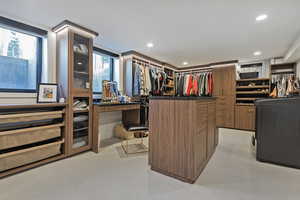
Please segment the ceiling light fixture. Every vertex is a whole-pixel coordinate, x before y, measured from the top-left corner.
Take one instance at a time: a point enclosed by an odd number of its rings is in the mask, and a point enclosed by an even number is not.
[[[188,62],[184,62],[181,64],[185,65],[188,65]]]
[[[262,21],[268,18],[268,15],[264,14],[262,14],[256,17],[256,21]]]
[[[149,42],[148,44],[147,42],[147,47],[150,48],[151,48],[155,45],[153,43]]]
[[[261,51],[257,51],[252,54],[255,56],[259,56],[263,53]]]

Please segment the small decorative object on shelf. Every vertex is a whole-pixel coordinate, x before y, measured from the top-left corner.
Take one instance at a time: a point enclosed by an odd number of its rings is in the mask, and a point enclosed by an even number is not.
[[[40,83],[39,86],[37,100],[38,103],[57,103],[58,101],[58,95],[57,97],[58,89],[58,85],[56,84]]]
[[[102,85],[102,101],[114,102],[118,102],[119,100],[120,93],[118,89],[118,85],[117,82],[113,81],[103,80]]]

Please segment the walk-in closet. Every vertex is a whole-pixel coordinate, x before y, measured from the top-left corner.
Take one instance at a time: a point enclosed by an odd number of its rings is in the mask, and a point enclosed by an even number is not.
[[[300,159],[300,1],[292,0],[213,1],[209,0],[194,1],[190,0],[154,1],[123,1],[117,0],[105,1],[11,0],[2,2],[0,8],[0,200],[71,200],[93,199],[116,200],[201,199],[216,200],[220,199],[267,200],[300,200]]]

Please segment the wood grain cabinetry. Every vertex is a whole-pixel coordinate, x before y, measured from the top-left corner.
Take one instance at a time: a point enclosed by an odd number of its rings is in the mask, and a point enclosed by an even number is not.
[[[199,100],[187,100],[172,98],[168,99],[150,99],[150,114],[149,112],[150,131],[149,138],[150,146],[149,150],[150,158],[149,162],[152,169],[159,172],[179,179],[188,182],[193,183],[197,178],[206,165],[208,161],[214,152],[217,143],[218,137],[216,130],[215,119],[216,118],[215,111],[215,100],[211,98]]]
[[[0,177],[2,177],[53,161],[65,157],[66,148],[65,143],[65,136],[66,132],[65,125],[65,104],[38,104],[34,105],[7,105],[9,106],[0,105]]]
[[[235,111],[235,127],[236,129],[249,130],[255,130],[255,124],[256,110],[254,105],[237,105]]]
[[[213,96],[217,98],[216,103],[216,121],[217,127],[219,127],[234,128],[235,112],[234,114],[235,104],[235,66],[228,66],[230,67],[225,67],[215,68],[213,71],[213,77],[214,85]]]
[[[57,78],[61,91],[59,95],[60,98],[65,98],[69,106],[66,108],[67,125],[67,136],[66,138],[67,154],[71,155],[92,149],[92,115],[93,93],[92,87],[93,53],[93,36],[90,34],[86,34],[86,29],[77,26],[77,29],[68,28],[57,31],[57,65],[58,63]],[[79,27],[80,31],[77,31]]]

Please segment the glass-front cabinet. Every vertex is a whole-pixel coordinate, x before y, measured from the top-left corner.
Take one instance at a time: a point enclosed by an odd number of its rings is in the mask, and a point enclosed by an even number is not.
[[[89,66],[91,62],[90,61],[92,58],[90,52],[90,39],[82,36],[78,34],[74,33],[73,38],[73,87],[79,89],[88,90],[91,88],[90,77],[91,76],[90,72],[90,68]]]
[[[92,89],[93,53],[93,38],[97,36],[98,33],[66,20],[52,29],[56,33],[57,43],[57,80],[59,87],[59,99],[64,98],[67,104],[66,113],[66,138],[67,154],[72,155],[92,149],[92,115],[93,93]]]

